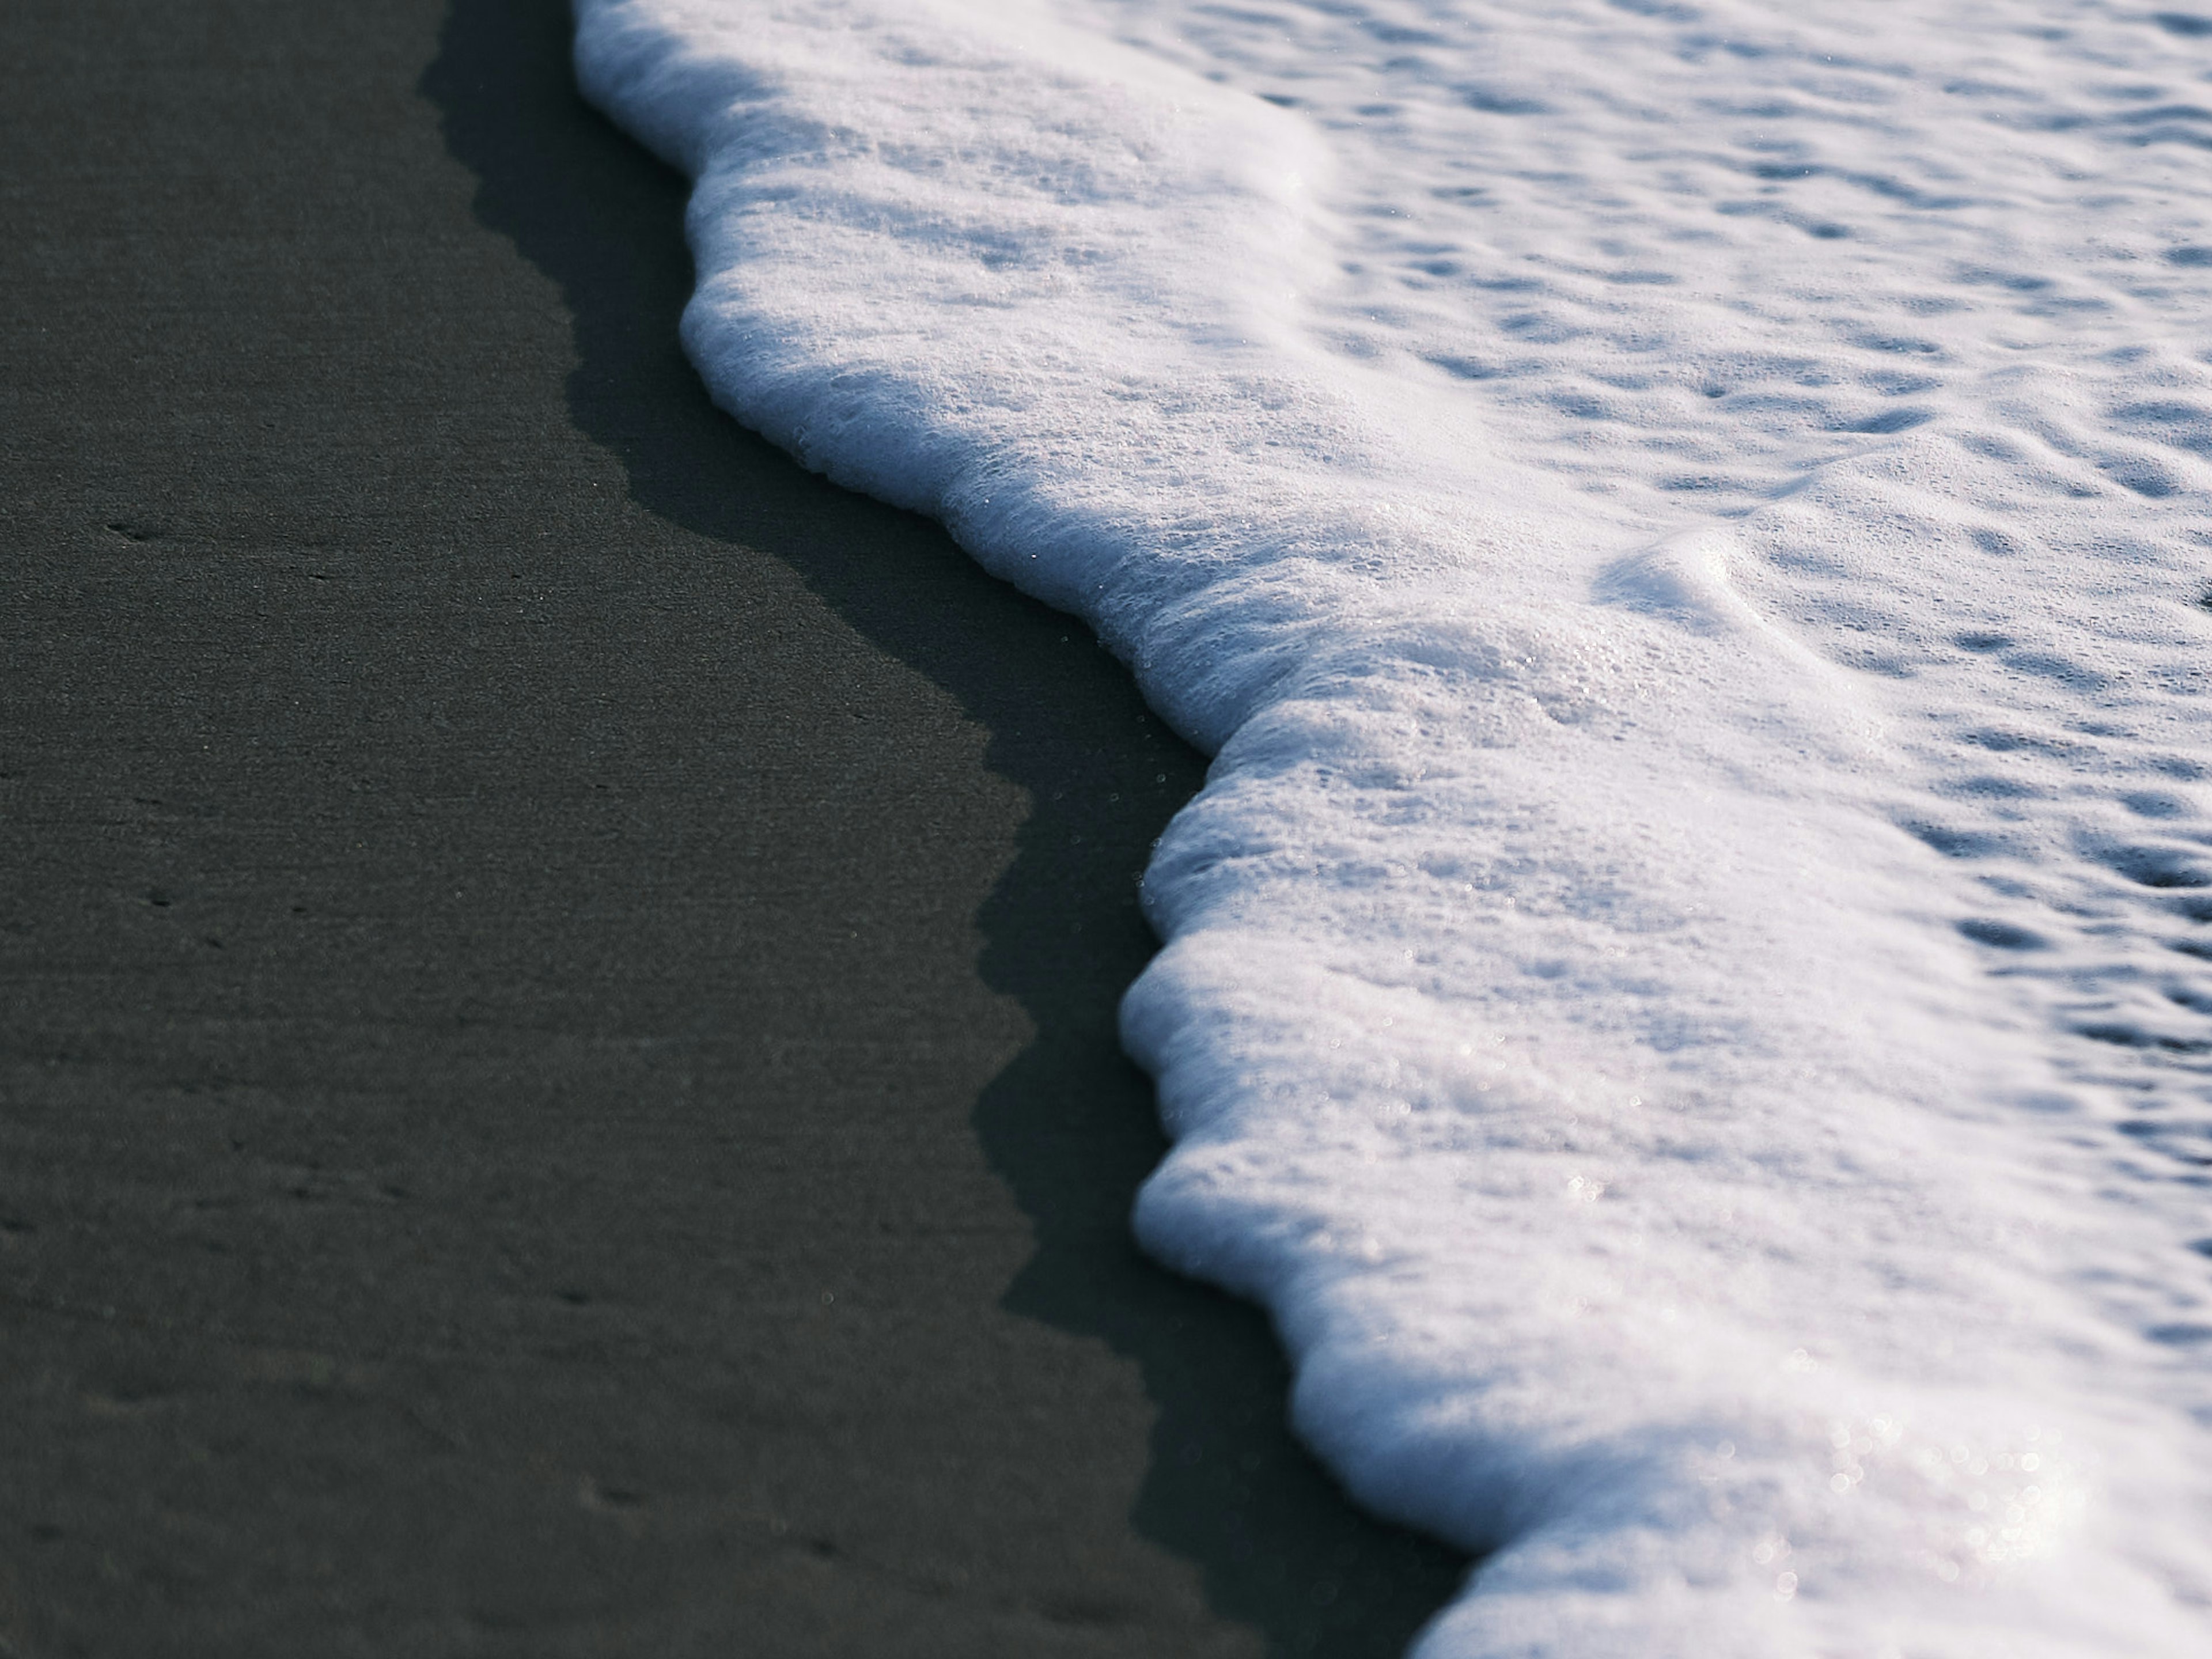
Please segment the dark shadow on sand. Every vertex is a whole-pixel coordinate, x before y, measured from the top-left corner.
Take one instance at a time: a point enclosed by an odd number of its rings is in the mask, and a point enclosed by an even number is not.
[[[991,735],[987,762],[1034,800],[1017,856],[981,912],[983,978],[1034,1021],[1036,1038],[977,1100],[973,1123],[988,1159],[1036,1226],[1036,1251],[1005,1297],[1009,1310],[1061,1330],[1098,1338],[1138,1362],[1157,1413],[1148,1474],[1131,1521],[1139,1533],[1200,1565],[1215,1612],[1260,1629],[1273,1655],[1396,1655],[1455,1589],[1468,1565],[1455,1552],[1362,1516],[1291,1438],[1284,1418],[1287,1372],[1264,1316],[1249,1306],[1167,1273],[1138,1255],[1126,1225],[1135,1188],[1164,1152],[1146,1080],[1118,1051],[1115,1002],[1155,947],[1135,905],[1135,881],[1160,827],[1202,780],[1202,761],[1146,714],[1127,675],[1074,623],[982,575],[933,525],[798,477],[794,463],[715,410],[676,344],[677,322],[693,277],[681,230],[684,184],[583,105],[568,74],[567,10],[559,0],[456,0],[423,89],[441,112],[448,149],[481,179],[475,212],[558,284],[572,314],[579,362],[568,384],[576,427],[620,459],[639,504],[695,532],[781,559],[863,636],[947,690]],[[781,526],[754,503],[799,489],[841,498],[852,538],[836,545],[812,521]]]

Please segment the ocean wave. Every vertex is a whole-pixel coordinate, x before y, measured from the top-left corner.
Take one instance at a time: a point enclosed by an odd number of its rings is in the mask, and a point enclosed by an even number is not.
[[[2212,237],[2201,164],[2212,23],[2090,5],[1502,4],[580,1],[577,63],[587,94],[695,180],[687,349],[727,410],[838,482],[939,518],[988,568],[1088,622],[1213,768],[1157,851],[1145,897],[1165,946],[1123,1009],[1176,1143],[1136,1217],[1149,1249],[1268,1306],[1295,1362],[1297,1426],[1362,1501],[1486,1554],[1420,1649],[1431,1656],[2193,1655],[2212,1634],[2209,1266],[2194,1252],[2212,1152],[2212,834],[2205,827],[2206,485],[2212,483]]]

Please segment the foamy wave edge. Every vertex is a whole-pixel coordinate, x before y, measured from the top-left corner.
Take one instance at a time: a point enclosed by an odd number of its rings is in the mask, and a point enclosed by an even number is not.
[[[580,0],[577,64],[586,95],[696,182],[689,228],[701,275],[684,338],[722,406],[835,481],[937,518],[991,571],[1091,623],[1176,727],[1217,757],[1207,788],[1164,839],[1146,894],[1166,947],[1124,1006],[1127,1044],[1156,1077],[1176,1150],[1141,1200],[1139,1233],[1163,1259],[1266,1304],[1294,1358],[1299,1430],[1365,1504],[1488,1554],[1467,1594],[1423,1638],[1425,1655],[2185,1654],[2203,1634],[2162,1568],[2088,1501],[2115,1486],[2177,1525],[2191,1503],[2148,1468],[2156,1426],[2130,1437],[2048,1352],[2107,1346],[2087,1316],[2044,1308],[2034,1182],[1959,1199],[1926,1170],[2006,1166],[1984,1106],[2035,1081],[1956,1059],[1946,1036],[1983,1018],[1963,957],[1907,1009],[1886,986],[1929,969],[1897,921],[1923,905],[1908,859],[1851,811],[1882,744],[1878,726],[1735,597],[1729,536],[1635,547],[1486,453],[1478,427],[1318,364],[1291,321],[1322,151],[1290,118],[1010,6],[731,5],[710,0]],[[1695,684],[1705,704],[1692,730],[1668,727],[1668,696]],[[1972,1542],[2000,1485],[2011,1543]],[[1666,799],[1684,775],[1723,792],[1692,812]],[[1755,1250],[1729,1230],[1740,1206],[1770,1217]],[[1893,1334],[1855,1348],[1841,1336],[1875,1309]],[[1627,1227],[1668,1237],[1662,1261],[1629,1259]],[[1822,1300],[1793,1327],[1777,1290]],[[1786,754],[1786,782],[1742,781]]]

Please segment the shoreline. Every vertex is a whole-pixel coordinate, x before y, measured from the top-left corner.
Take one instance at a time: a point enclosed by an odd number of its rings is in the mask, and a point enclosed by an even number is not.
[[[714,413],[677,349],[682,185],[580,105],[565,78],[565,8],[514,0],[406,4],[367,16],[273,3],[26,3],[1,24],[21,234],[7,283],[6,522],[21,568],[0,740],[0,816],[21,895],[0,937],[13,1020],[0,1188],[12,1565],[0,1578],[0,1639],[23,1654],[193,1652],[1297,1654],[1394,1654],[1457,1586],[1457,1557],[1358,1515],[1285,1434],[1283,1365],[1261,1315],[1144,1262],[1127,1237],[1128,1196],[1161,1151],[1147,1085],[1114,1046],[1114,1002],[1152,950],[1133,898],[1150,839],[1203,774],[1079,629],[984,577],[931,525],[833,489]]]

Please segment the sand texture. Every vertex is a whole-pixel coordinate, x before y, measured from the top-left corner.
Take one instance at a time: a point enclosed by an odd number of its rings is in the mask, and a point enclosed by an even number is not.
[[[1152,948],[1133,899],[1147,847],[1201,773],[1080,629],[983,577],[930,525],[830,489],[713,412],[674,342],[688,281],[678,183],[574,99],[560,4],[16,0],[0,12],[0,523],[8,569],[0,619],[0,1655],[1382,1655],[1396,1651],[1456,1583],[1457,1559],[1355,1515],[1285,1434],[1280,1362],[1261,1319],[1138,1258],[1124,1217],[1160,1148],[1146,1085],[1114,1045],[1114,1000]]]

